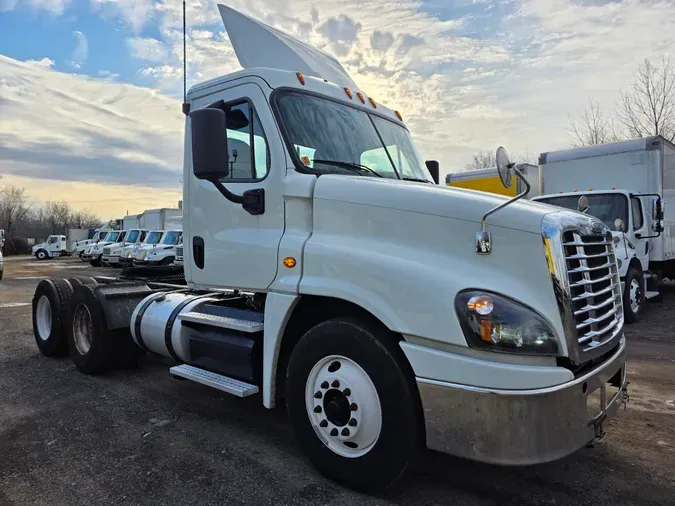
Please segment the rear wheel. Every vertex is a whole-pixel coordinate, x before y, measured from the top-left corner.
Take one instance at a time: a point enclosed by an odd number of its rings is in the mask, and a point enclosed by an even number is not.
[[[409,377],[402,353],[387,331],[369,322],[351,318],[340,318],[321,323],[309,330],[297,344],[291,355],[287,372],[287,405],[292,425],[302,448],[317,469],[329,478],[358,490],[375,490],[385,488],[400,477],[413,459],[419,446],[422,427],[418,397],[413,378]]]
[[[69,322],[69,306],[73,291],[70,283],[62,279],[47,279],[40,282],[37,287],[32,302],[32,311],[34,335],[38,348],[43,355],[51,357],[66,355],[68,351],[68,344],[67,337]]]
[[[95,294],[96,286],[81,284],[74,286],[74,293],[71,301],[72,323],[69,330],[68,340],[71,358],[78,369],[87,374],[103,373],[113,368],[119,356],[120,336],[125,329],[112,331],[108,330],[103,308]]]
[[[643,273],[634,267],[629,267],[624,283],[623,303],[625,319],[626,323],[633,323],[639,321],[642,313],[644,304],[643,281]]]

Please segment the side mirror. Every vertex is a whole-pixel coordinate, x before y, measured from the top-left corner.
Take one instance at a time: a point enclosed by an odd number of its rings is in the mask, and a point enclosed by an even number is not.
[[[660,220],[652,220],[652,227],[651,227],[653,232],[659,234],[663,232],[664,231],[663,222]]]
[[[623,233],[624,231],[625,233],[625,224],[623,220],[619,218],[617,218],[614,223],[616,230]]]
[[[498,173],[501,181],[505,188],[510,188],[512,183],[513,168],[513,164],[510,163],[507,152],[504,147],[499,147],[496,152],[496,161]]]
[[[589,210],[590,206],[588,200],[588,198],[584,195],[583,195],[579,198],[577,206],[579,212],[585,213]]]
[[[223,110],[209,107],[195,110],[190,113],[192,137],[192,149],[193,171],[196,178],[203,180],[216,180],[227,176],[229,172],[226,126],[226,116]]]
[[[652,198],[652,220],[659,221],[664,219],[664,205],[663,201],[660,197]]]
[[[430,173],[435,184],[439,184],[440,177],[439,168],[439,162],[434,160],[427,160],[425,163],[427,168]]]

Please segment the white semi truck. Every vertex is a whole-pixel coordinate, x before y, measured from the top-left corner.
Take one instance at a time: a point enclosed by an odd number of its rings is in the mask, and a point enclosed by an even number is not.
[[[659,135],[607,144],[541,154],[539,176],[542,195],[533,200],[572,209],[581,210],[603,221],[612,232],[622,284],[622,297],[626,322],[634,322],[641,316],[645,301],[659,296],[659,283],[664,276],[675,280],[675,146]],[[596,276],[593,268],[598,261],[590,259],[583,263],[587,270],[583,274],[583,279],[593,280]]]
[[[49,258],[53,258],[70,255],[70,253],[67,247],[67,240],[65,235],[50,235],[45,242],[32,246],[31,253],[39,260],[44,260]]]
[[[137,254],[133,261],[133,266],[148,266],[169,265],[173,264],[177,256],[177,246],[182,243],[182,214],[165,218],[165,225],[166,229],[162,235],[161,240],[151,246],[143,248],[141,252]]]
[[[111,229],[107,228],[102,228],[100,229],[96,229],[91,239],[84,239],[75,241],[72,245],[70,251],[71,255],[78,256],[82,259],[84,253],[87,248],[91,245],[98,242],[104,238]]]
[[[98,267],[102,265],[103,249],[108,245],[124,241],[127,231],[125,230],[111,230],[101,239],[95,243],[89,245],[81,256],[82,260],[89,261],[92,266]]]
[[[132,247],[141,244],[145,238],[147,231],[142,229],[129,229],[126,234],[122,235],[118,238],[117,242],[109,244],[103,247],[103,253],[101,259],[101,264],[105,266],[122,266],[120,260],[126,247]]]
[[[601,436],[627,396],[622,306],[614,301],[620,290],[613,240],[607,226],[592,216],[525,201],[438,185],[438,163],[423,163],[401,116],[360,90],[335,58],[227,7],[218,6],[243,70],[195,86],[187,93],[183,190],[184,269],[188,287],[108,278],[40,281],[33,297],[35,340],[43,355],[69,354],[82,373],[103,373],[121,362],[134,363],[148,351],[174,359],[171,376],[191,380],[239,397],[257,396],[267,409],[284,402],[302,450],[324,475],[356,489],[380,489],[399,479],[422,446],[484,462],[505,465],[527,465],[559,459]],[[576,260],[592,256],[605,259],[598,283],[587,283],[583,294],[576,294]],[[506,185],[516,170],[500,148],[497,162]]]

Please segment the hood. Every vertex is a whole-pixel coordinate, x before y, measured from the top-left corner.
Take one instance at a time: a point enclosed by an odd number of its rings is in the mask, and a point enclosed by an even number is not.
[[[480,231],[481,219],[487,211],[507,201],[507,197],[484,192],[444,186],[372,177],[332,175],[328,174],[319,177],[315,186],[314,198],[339,201],[402,210],[416,213],[432,215],[477,223],[476,232]],[[542,233],[542,220],[545,215],[560,211],[547,205],[535,203],[527,200],[519,200],[487,218],[487,227],[501,227],[538,234]]]

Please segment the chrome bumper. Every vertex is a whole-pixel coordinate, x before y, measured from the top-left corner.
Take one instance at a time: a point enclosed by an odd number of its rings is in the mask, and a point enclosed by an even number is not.
[[[104,255],[102,257],[102,261],[103,263],[112,264],[119,264],[120,262],[120,256]]]
[[[417,378],[425,419],[427,446],[431,449],[478,461],[503,465],[525,465],[542,463],[559,459],[574,452],[593,440],[604,436],[604,428],[628,399],[625,354],[625,338],[622,338],[619,348],[613,356],[591,371],[565,384],[542,389],[505,391],[471,387]],[[610,385],[615,387],[608,399]]]

